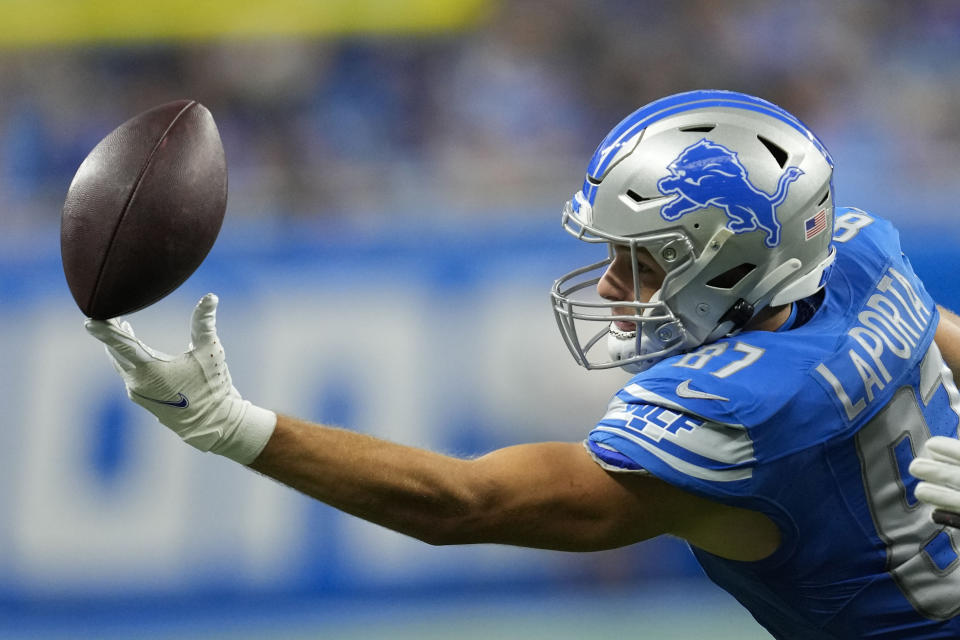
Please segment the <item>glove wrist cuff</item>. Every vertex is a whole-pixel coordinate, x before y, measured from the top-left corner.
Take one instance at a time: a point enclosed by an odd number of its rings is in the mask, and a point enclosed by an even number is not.
[[[244,465],[252,463],[264,449],[276,426],[277,418],[274,412],[254,405],[248,401],[242,401],[242,414],[236,427],[209,451],[231,459]]]

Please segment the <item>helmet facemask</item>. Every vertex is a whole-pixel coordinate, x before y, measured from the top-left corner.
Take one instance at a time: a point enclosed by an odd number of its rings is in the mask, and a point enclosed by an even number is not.
[[[641,249],[666,255],[677,266],[666,273],[663,285],[668,286],[690,263],[688,244],[680,234],[672,233],[630,238],[608,235],[583,224],[573,213],[574,203],[568,201],[563,214],[563,229],[579,239],[589,243],[608,244],[608,258],[570,272],[555,282],[551,294],[555,316],[567,345],[578,364],[588,369],[602,369],[620,367],[634,373],[683,348],[683,331],[678,318],[660,298],[658,290],[646,301],[642,300],[639,254]],[[633,300],[604,300],[597,294],[597,286],[614,259],[615,245],[629,247],[633,276]],[[626,331],[617,327],[617,321],[634,323],[634,331]],[[589,207],[578,192],[581,207]],[[607,353],[606,358],[597,353]]]

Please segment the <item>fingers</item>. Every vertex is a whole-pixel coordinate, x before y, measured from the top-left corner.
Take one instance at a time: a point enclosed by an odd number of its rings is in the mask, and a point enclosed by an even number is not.
[[[951,437],[935,436],[926,441],[922,454],[912,461],[909,467],[909,473],[921,481],[915,486],[914,493],[918,499],[943,511],[934,513],[953,512],[960,512],[960,440]],[[944,524],[943,518],[939,519],[935,518],[936,523]],[[951,517],[960,518],[957,514],[950,514]]]
[[[919,482],[915,488],[915,495],[918,499],[939,509],[956,512],[960,510],[960,492],[951,489],[926,482]]]
[[[926,457],[919,457],[910,463],[909,473],[918,479],[930,482],[960,492],[960,468],[956,465],[931,459]]]
[[[925,451],[930,458],[944,462],[951,462],[955,464],[960,464],[960,440],[954,438],[943,436],[934,436],[927,440],[925,447]]]
[[[117,368],[122,372],[128,372],[140,365],[157,360],[169,360],[170,356],[153,350],[136,337],[130,323],[115,318],[108,320],[87,319],[84,325],[88,333],[103,343]],[[192,315],[191,324],[191,346],[209,344],[216,341],[216,311],[219,300],[215,294],[209,293],[199,301]]]
[[[116,368],[122,372],[129,371],[145,363],[168,358],[162,354],[157,352],[135,337],[131,324],[125,321],[121,323],[117,318],[104,321],[91,319],[87,319],[84,325],[88,333],[103,343]]]
[[[216,340],[216,311],[218,304],[218,297],[212,293],[208,293],[200,299],[194,310],[191,323],[191,345],[197,346],[211,342]]]
[[[123,319],[119,326],[121,330],[129,334],[131,337],[135,337],[133,329],[129,322]]]

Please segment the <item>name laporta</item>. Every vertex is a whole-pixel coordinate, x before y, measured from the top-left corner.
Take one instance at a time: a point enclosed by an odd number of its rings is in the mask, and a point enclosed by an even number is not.
[[[852,345],[844,354],[818,365],[815,370],[830,386],[851,421],[865,410],[914,356],[934,316],[933,305],[923,300],[907,277],[891,266],[877,284],[875,293],[870,296],[857,316],[858,323],[846,333],[852,339],[843,346]],[[850,364],[858,375],[859,379],[850,372]]]

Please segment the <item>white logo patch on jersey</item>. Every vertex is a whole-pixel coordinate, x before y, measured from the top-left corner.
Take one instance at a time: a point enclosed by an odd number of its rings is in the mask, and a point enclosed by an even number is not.
[[[722,424],[698,418],[677,408],[668,408],[672,403],[664,402],[659,405],[652,405],[638,398],[636,403],[627,404],[623,399],[615,397],[601,423],[595,430],[617,435],[677,470],[690,476],[713,481],[735,481],[752,477],[752,465],[755,461],[753,444],[747,431],[740,425]],[[631,384],[624,391],[653,398],[659,397],[635,384]],[[642,458],[637,450],[633,458],[642,464]]]
[[[729,398],[693,389],[690,386],[692,379],[687,379],[680,383],[676,389],[676,394],[678,397],[692,399],[710,399],[724,401],[729,401]]]

